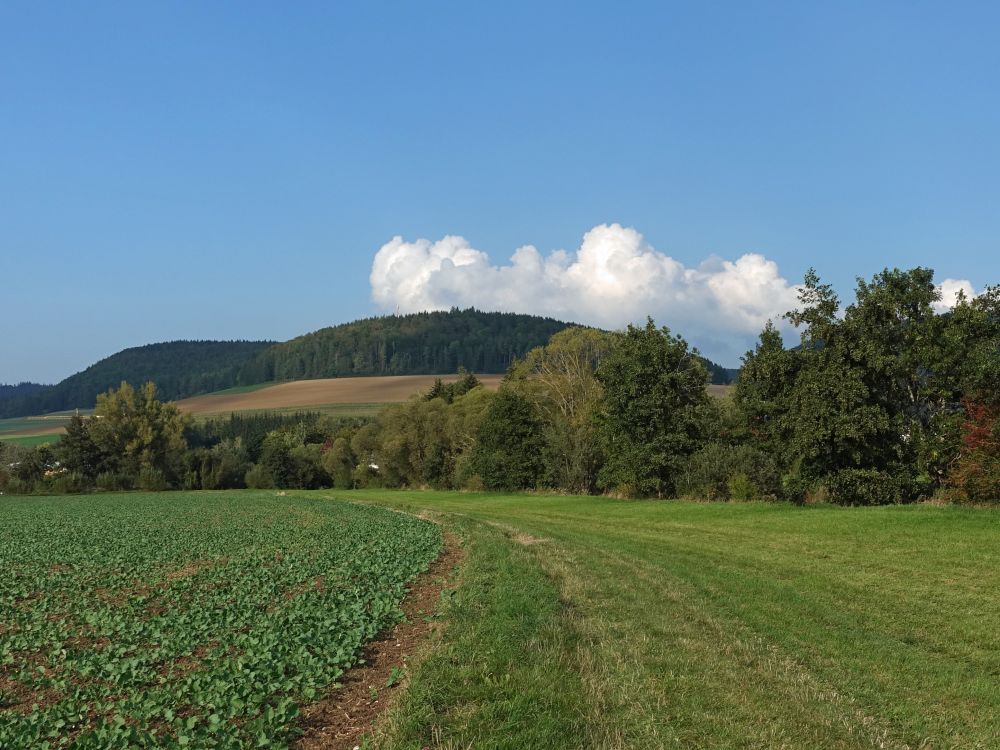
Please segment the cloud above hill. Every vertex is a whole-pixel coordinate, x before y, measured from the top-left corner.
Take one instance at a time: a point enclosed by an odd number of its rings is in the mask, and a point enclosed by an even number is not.
[[[436,242],[424,238],[409,242],[397,236],[380,248],[375,256],[370,276],[373,301],[386,311],[412,312],[463,307],[537,314],[609,328],[622,328],[628,323],[642,323],[648,315],[685,338],[712,359],[729,366],[737,365],[742,354],[753,346],[762,327],[770,318],[789,331],[779,318],[797,305],[797,287],[782,276],[775,262],[753,252],[732,260],[712,256],[692,268],[649,245],[638,231],[616,224],[601,224],[588,231],[575,251],[558,250],[545,255],[529,244],[517,249],[505,265],[495,265],[486,253],[475,248],[462,236],[446,236]],[[969,280],[946,278],[939,286],[943,299],[934,306],[942,312],[953,307],[959,289],[971,298],[977,294]]]
[[[954,307],[957,301],[957,296],[959,292],[963,292],[966,298],[971,299],[977,296],[971,281],[966,279],[956,279],[946,278],[937,286],[942,296],[940,300],[933,305],[940,314]]]
[[[409,243],[397,235],[376,252],[370,276],[373,300],[386,311],[410,312],[464,307],[538,314],[617,329],[630,322],[643,322],[647,314],[686,338],[709,356],[732,366],[753,343],[767,319],[776,319],[796,304],[796,287],[782,277],[776,263],[759,254],[748,253],[732,261],[712,256],[693,268],[651,247],[637,231],[614,223],[591,228],[576,251],[557,250],[545,256],[530,244],[517,249],[506,265],[493,265],[488,255],[460,236],[447,236],[435,242],[423,238]]]

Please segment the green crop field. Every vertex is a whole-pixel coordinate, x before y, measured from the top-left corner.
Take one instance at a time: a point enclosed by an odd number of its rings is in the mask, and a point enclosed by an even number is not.
[[[59,442],[62,436],[61,434],[28,435],[26,436],[0,434],[0,441],[2,441],[18,445],[29,447],[47,443],[52,444]]]
[[[296,736],[298,706],[319,696],[359,659],[361,645],[397,621],[407,585],[442,549],[441,532],[433,524],[386,510],[317,500],[276,497],[273,492],[141,494],[46,498],[0,498],[0,739],[0,748],[282,747]]]

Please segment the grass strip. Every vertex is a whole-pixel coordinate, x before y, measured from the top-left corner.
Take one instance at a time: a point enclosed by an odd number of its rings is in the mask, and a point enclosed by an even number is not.
[[[406,696],[385,719],[375,745],[381,748],[518,748],[580,748],[588,746],[585,739],[586,698],[576,665],[576,637],[570,613],[560,599],[558,585],[541,570],[532,547],[519,545],[497,528],[462,519],[447,523],[466,541],[468,555],[457,587],[444,603],[443,612],[447,622],[440,641],[414,669]]]

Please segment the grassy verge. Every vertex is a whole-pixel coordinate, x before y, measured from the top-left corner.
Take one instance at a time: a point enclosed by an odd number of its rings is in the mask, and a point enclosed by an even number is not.
[[[512,543],[498,530],[466,520],[452,525],[466,541],[468,555],[459,586],[443,607],[448,623],[446,638],[415,668],[407,695],[382,726],[376,745],[387,748],[423,748],[429,746],[448,748],[584,748],[584,691],[573,661],[577,652],[575,637],[556,585],[540,568],[531,549]]]
[[[1000,512],[934,507],[851,509],[654,502],[623,503],[603,499],[402,492],[337,493],[345,498],[448,513],[468,530],[474,553],[441,647],[413,676],[411,696],[394,717],[384,747],[523,747],[987,748],[1000,747]],[[562,744],[517,737],[515,724],[536,722],[528,707],[566,698],[543,711],[562,718]]]

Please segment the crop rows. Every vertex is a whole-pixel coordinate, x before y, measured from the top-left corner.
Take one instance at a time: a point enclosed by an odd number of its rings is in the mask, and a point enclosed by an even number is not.
[[[213,495],[128,495],[67,498],[0,498],[0,748],[49,748],[184,747],[213,748],[282,747],[294,739],[299,705],[320,697],[360,658],[362,644],[401,618],[399,605],[408,583],[441,552],[441,535],[433,524],[375,508],[257,493]]]

